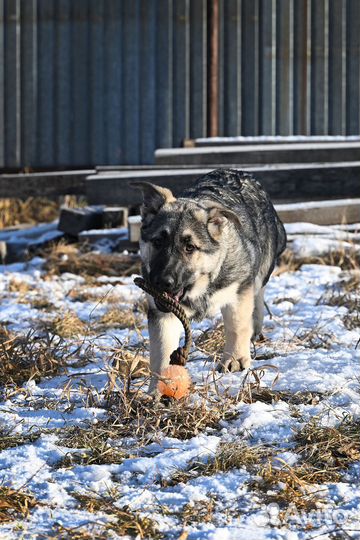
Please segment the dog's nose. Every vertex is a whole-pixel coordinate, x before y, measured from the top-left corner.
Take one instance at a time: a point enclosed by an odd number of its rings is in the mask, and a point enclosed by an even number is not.
[[[155,286],[159,288],[159,289],[163,291],[170,292],[173,290],[175,282],[174,278],[168,275],[166,276],[157,276],[155,280]]]

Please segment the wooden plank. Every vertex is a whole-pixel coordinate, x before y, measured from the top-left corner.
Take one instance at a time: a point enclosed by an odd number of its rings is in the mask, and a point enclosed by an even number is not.
[[[351,163],[284,164],[267,166],[242,167],[242,169],[252,173],[262,184],[274,200],[281,201],[291,201],[323,199],[325,191],[328,198],[360,197],[360,161]],[[131,183],[137,180],[148,181],[172,189],[175,195],[179,195],[184,189],[192,185],[195,180],[214,169],[213,168],[205,168],[159,170],[119,171],[112,174],[90,175],[86,182],[86,194],[89,204],[118,204],[122,206],[136,206],[140,204],[141,198],[140,192],[132,187]]]
[[[289,204],[280,204],[275,206],[279,216],[283,222],[287,223],[302,222],[308,222],[320,225],[330,225],[346,223],[360,223],[360,198],[356,199],[343,199],[332,201],[327,200],[323,201]]]
[[[136,171],[174,170],[174,165],[153,165],[147,164],[149,165],[118,165],[112,166],[106,165],[96,166],[96,174],[116,174],[120,171],[129,171],[127,172]],[[195,168],[191,165],[180,165],[175,168],[181,170],[191,169]]]
[[[162,149],[156,150],[155,155],[156,164],[170,164],[174,165],[183,164],[187,164],[196,166],[207,165],[214,165],[230,163],[243,164],[299,163],[304,163],[344,161],[354,161],[360,159],[360,142],[338,143],[319,143],[315,145],[311,143],[306,143],[274,145],[259,145],[200,148],[184,148]]]
[[[0,198],[13,198],[26,199],[30,197],[42,197],[51,199],[55,199],[63,195],[83,195],[85,192],[85,178],[90,174],[95,173],[93,169],[87,170],[69,171],[22,174],[6,174],[0,175]]]
[[[282,144],[317,143],[330,143],[334,142],[339,143],[356,142],[360,142],[360,137],[355,135],[347,136],[327,136],[309,136],[305,135],[281,136],[264,135],[262,136],[246,136],[226,137],[187,139],[184,143],[184,147],[200,147],[217,146],[252,145]]]
[[[190,185],[197,178],[203,174],[210,171],[210,169],[198,170],[200,169],[172,170],[162,170],[118,171],[117,174],[110,174],[92,175],[87,178],[86,183],[86,195],[87,201],[91,204],[121,204],[121,206],[126,206],[139,205],[141,201],[141,192],[130,185],[137,180],[147,181],[168,187],[178,193],[184,188]]]

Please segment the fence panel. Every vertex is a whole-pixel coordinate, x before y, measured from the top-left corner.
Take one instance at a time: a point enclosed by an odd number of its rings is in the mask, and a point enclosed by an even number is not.
[[[0,0],[0,169],[88,167],[103,164],[131,164],[152,163],[154,148],[177,146],[186,138],[206,137],[207,133],[208,20],[208,0]],[[354,135],[360,132],[360,0],[220,0],[219,75],[219,135]]]

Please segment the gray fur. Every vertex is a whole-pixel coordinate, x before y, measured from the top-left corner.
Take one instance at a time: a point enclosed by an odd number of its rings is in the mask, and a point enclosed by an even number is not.
[[[224,356],[219,369],[242,369],[250,364],[250,336],[260,334],[263,317],[263,290],[272,272],[277,258],[286,246],[286,233],[268,196],[259,183],[248,174],[237,169],[217,169],[199,179],[193,186],[176,199],[170,191],[145,183],[137,185],[143,190],[141,249],[143,264],[143,276],[160,289],[165,290],[177,297],[190,317],[198,320],[213,315],[214,310],[222,309],[227,324]],[[153,342],[158,338],[159,344],[151,347],[153,356],[176,343],[179,337],[165,347],[163,341],[167,322],[171,319],[159,310],[153,301],[149,299],[149,323]],[[151,358],[152,372],[162,369],[169,363],[169,358]],[[156,334],[155,328],[159,326],[160,321],[162,325],[160,333]],[[150,389],[155,389],[155,377]],[[242,335],[237,335],[237,327]]]

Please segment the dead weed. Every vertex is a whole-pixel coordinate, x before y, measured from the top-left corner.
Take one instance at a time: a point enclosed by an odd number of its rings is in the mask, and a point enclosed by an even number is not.
[[[27,200],[23,201],[19,199],[0,199],[0,229],[25,223],[34,224],[42,222],[50,222],[56,219],[59,214],[59,204],[44,198],[28,198]]]
[[[138,321],[136,316],[134,310],[120,306],[116,306],[118,307],[113,307],[107,310],[101,318],[97,321],[96,325],[97,331],[103,331],[109,328],[117,328],[122,329],[140,327],[140,321]]]
[[[346,307],[348,311],[343,318],[344,325],[349,330],[360,327],[360,271],[355,271],[349,274],[348,279],[343,279],[324,293],[322,297],[318,300],[317,304],[322,304],[342,307]]]
[[[64,244],[59,243],[45,254],[46,260],[44,267],[49,276],[60,275],[67,272],[82,276],[86,278],[92,278],[106,275],[116,277],[131,275],[135,273],[140,273],[140,259],[138,255],[111,254],[92,252],[82,252],[76,245]]]
[[[58,336],[62,338],[72,338],[81,336],[89,333],[89,327],[79,318],[75,312],[69,310],[62,314],[57,316],[51,321],[44,324],[45,329],[49,332]]]
[[[305,476],[307,481],[316,482],[325,482],[338,481],[342,475],[344,470],[356,461],[360,460],[360,420],[346,419],[337,426],[333,427],[323,426],[318,419],[312,419],[294,437],[297,444],[297,452],[301,457],[307,471]]]
[[[331,266],[337,266],[344,270],[355,270],[360,268],[360,254],[358,250],[354,249],[333,250],[322,256],[302,257],[297,256],[289,247],[282,254],[279,259],[278,265],[275,270],[273,275],[279,275],[285,272],[290,272],[297,271],[303,264],[317,264]]]
[[[38,504],[35,498],[31,495],[23,491],[4,486],[0,486],[0,523],[5,523],[16,519],[28,517],[30,510]]]
[[[98,464],[119,464],[130,455],[111,443],[111,438],[107,429],[103,427],[103,424],[97,424],[88,428],[81,428],[77,426],[67,428],[59,433],[60,444],[69,448],[73,448],[81,450],[81,452],[67,452],[64,457],[58,465],[58,467],[65,468],[73,466],[75,464],[87,465]]]
[[[190,463],[187,469],[183,471],[178,471],[172,475],[171,479],[162,481],[162,486],[166,487],[187,482],[192,479],[201,476],[210,476],[236,469],[257,469],[264,460],[265,457],[272,453],[271,449],[264,446],[251,446],[243,441],[238,442],[229,442],[221,443],[218,447],[216,453],[205,462],[196,460]]]
[[[7,449],[31,443],[35,441],[39,438],[40,434],[39,432],[26,435],[18,434],[10,431],[4,430],[0,430],[0,452]]]
[[[119,508],[116,506],[111,498],[101,497],[94,497],[76,494],[74,496],[78,501],[81,508],[91,512],[103,512],[113,519],[103,526],[107,532],[111,531],[120,536],[127,535],[141,539],[150,538],[154,540],[160,540],[164,536],[159,532],[157,524],[151,517],[145,516],[131,510],[127,507]],[[108,536],[103,537],[108,539]]]
[[[48,334],[40,337],[35,330],[31,330],[25,335],[17,335],[7,332],[0,333],[0,385],[4,385],[13,384],[20,385],[30,379],[38,380],[43,377],[57,374],[61,370],[65,368],[71,355],[62,340],[55,336]]]

